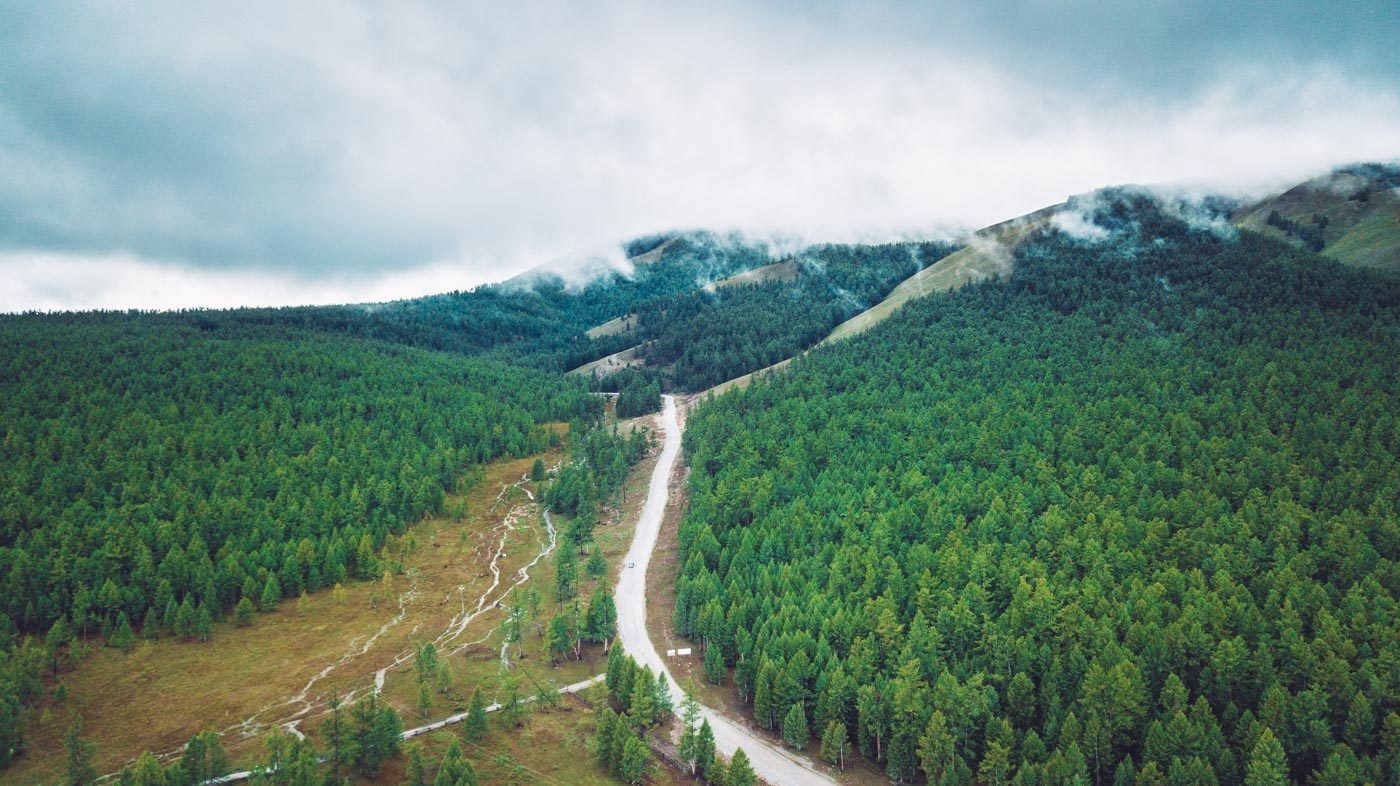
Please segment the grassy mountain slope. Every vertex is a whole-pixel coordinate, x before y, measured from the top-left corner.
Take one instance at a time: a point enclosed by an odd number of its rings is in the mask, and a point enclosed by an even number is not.
[[[818,343],[825,344],[856,335],[879,324],[912,299],[955,289],[988,278],[1009,276],[1012,272],[1012,251],[1017,243],[1029,233],[1047,223],[1060,206],[1051,206],[1021,217],[982,229],[972,235],[965,246],[917,271],[899,283],[882,299],[839,324]],[[750,384],[757,378],[785,368],[792,362],[793,357],[788,357],[772,365],[731,378],[710,388],[707,392],[714,395]]]
[[[1393,271],[1400,270],[1400,189],[1400,167],[1369,164],[1342,168],[1300,184],[1242,209],[1231,218],[1235,225],[1292,242],[1354,267]]]

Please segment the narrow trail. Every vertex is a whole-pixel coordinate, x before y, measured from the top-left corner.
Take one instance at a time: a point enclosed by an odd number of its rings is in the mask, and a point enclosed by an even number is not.
[[[669,479],[680,448],[681,431],[673,396],[666,395],[661,416],[665,436],[661,455],[654,469],[632,543],[625,560],[623,569],[616,590],[619,638],[626,651],[655,672],[666,673],[678,709],[684,698],[684,691],[667,669],[646,628],[646,572],[658,539],[669,496]],[[710,723],[718,750],[731,757],[738,747],[743,747],[759,777],[775,786],[790,784],[836,784],[835,780],[807,759],[772,743],[756,732],[711,708],[702,705],[702,714]]]

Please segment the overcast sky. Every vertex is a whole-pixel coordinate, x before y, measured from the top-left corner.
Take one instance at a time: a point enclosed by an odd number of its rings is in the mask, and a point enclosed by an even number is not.
[[[5,3],[0,10],[0,310],[216,306],[379,300],[470,287],[582,249],[604,249],[627,237],[676,227],[794,233],[811,240],[888,238],[996,222],[1099,186],[1126,182],[1182,184],[1231,190],[1268,188],[1346,162],[1400,157],[1400,2],[1131,2],[723,3],[355,2]]]

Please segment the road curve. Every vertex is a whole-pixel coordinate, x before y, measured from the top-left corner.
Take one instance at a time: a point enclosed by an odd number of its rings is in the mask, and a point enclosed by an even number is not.
[[[650,559],[658,538],[668,498],[668,482],[680,448],[681,434],[673,396],[666,395],[661,417],[665,432],[662,452],[654,469],[632,544],[625,559],[616,591],[619,639],[624,649],[641,663],[667,675],[678,708],[685,695],[650,639],[646,627],[646,574]],[[741,746],[750,759],[757,775],[774,786],[790,784],[836,784],[833,779],[806,760],[770,742],[756,733],[703,705],[701,711],[713,729],[717,749],[729,757]]]

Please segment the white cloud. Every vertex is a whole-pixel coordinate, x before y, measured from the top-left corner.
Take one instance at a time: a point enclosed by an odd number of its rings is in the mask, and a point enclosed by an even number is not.
[[[53,311],[80,309],[123,310],[127,309],[164,310],[192,307],[228,308],[252,306],[311,305],[385,301],[466,288],[484,282],[467,271],[448,265],[435,265],[402,272],[340,280],[258,270],[205,270],[187,266],[155,263],[126,255],[94,256],[42,253],[0,253],[0,278],[7,282],[0,290],[0,312]]]
[[[129,66],[132,80],[111,86],[126,103],[79,115],[97,126],[113,117],[131,146],[91,154],[91,141],[47,138],[30,117],[24,148],[6,149],[0,121],[0,156],[25,178],[0,179],[0,196],[53,254],[4,295],[0,308],[362,301],[463,287],[634,235],[680,227],[795,234],[811,241],[897,237],[949,226],[981,227],[1101,186],[1131,182],[1258,191],[1351,160],[1395,157],[1400,130],[1397,89],[1313,63],[1220,68],[1212,78],[1157,96],[1050,79],[1018,69],[991,51],[853,36],[822,26],[774,28],[739,12],[706,14],[619,5],[542,7],[509,12],[399,3],[379,11],[331,0],[290,14],[265,6],[247,14],[189,5],[160,19],[71,18],[66,33],[78,54],[48,53],[77,78],[116,61]],[[10,242],[9,269],[39,258]],[[160,152],[189,147],[189,156],[166,162]],[[97,36],[93,27],[144,34]],[[136,122],[150,108],[154,129]]]

